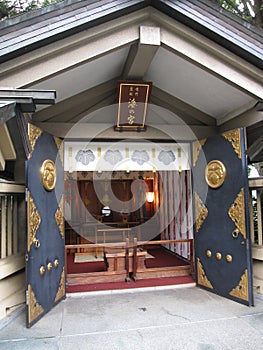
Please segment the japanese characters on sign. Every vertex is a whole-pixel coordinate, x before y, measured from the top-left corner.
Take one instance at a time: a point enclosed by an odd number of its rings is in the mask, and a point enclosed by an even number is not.
[[[137,82],[121,82],[119,85],[118,112],[117,123],[115,130],[123,131],[128,129],[128,131],[133,130],[139,131],[145,129],[145,122],[147,110],[152,84],[149,82],[145,83]]]

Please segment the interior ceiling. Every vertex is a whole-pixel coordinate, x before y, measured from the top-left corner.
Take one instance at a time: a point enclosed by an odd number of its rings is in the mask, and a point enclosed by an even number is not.
[[[96,117],[93,112],[117,102],[117,81],[122,80],[141,80],[153,82],[153,88],[150,103],[153,104],[147,116],[147,123],[151,125],[164,123],[171,124],[178,124],[178,117],[184,120],[187,124],[200,125],[215,125],[229,113],[234,113],[242,106],[246,109],[248,105],[256,104],[256,100],[249,95],[241,91],[176,54],[160,46],[152,57],[150,62],[141,76],[131,76],[131,74],[123,74],[125,66],[130,59],[131,44],[118,50],[106,54],[84,64],[29,87],[33,89],[50,90],[57,90],[56,105],[48,108],[44,111],[40,108],[33,118],[37,122],[62,122],[75,123],[85,118],[86,122],[107,123],[116,124],[116,113],[111,113],[105,117],[98,112]],[[163,107],[162,111],[158,114],[154,105]],[[142,62],[138,61],[136,65],[144,64],[142,56]]]

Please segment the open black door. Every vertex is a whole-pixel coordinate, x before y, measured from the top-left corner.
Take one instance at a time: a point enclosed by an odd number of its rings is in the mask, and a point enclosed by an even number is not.
[[[26,165],[27,193],[27,243],[26,266],[26,294],[27,316],[27,327],[31,326],[51,309],[56,304],[65,297],[65,277],[64,262],[65,264],[64,251],[65,247],[64,236],[63,195],[64,180],[63,179],[63,146],[61,140],[28,123],[28,135],[31,148]]]
[[[243,129],[236,129],[223,134],[214,136],[193,144],[193,179],[195,203],[195,237],[196,277],[197,285],[229,299],[248,305],[253,305],[251,244],[249,228],[247,164],[245,153],[245,137]]]

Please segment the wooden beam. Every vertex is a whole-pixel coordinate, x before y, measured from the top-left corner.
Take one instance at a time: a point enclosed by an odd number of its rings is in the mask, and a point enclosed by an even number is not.
[[[249,179],[249,187],[252,191],[252,189],[263,190],[263,177],[259,178],[255,178]]]
[[[15,109],[16,103],[13,101],[2,101],[4,102],[0,102],[0,124],[3,124],[15,116]]]
[[[262,121],[262,116],[263,118],[262,112],[252,109],[230,120],[219,126],[219,131],[220,133],[237,128],[244,127],[248,127]]]
[[[33,100],[35,104],[53,104],[55,103],[56,95],[56,91],[52,90],[43,90],[17,89],[0,89],[0,97],[1,99],[10,100],[17,102],[29,99]]]
[[[146,131],[140,133],[132,131],[123,133],[114,131],[112,123],[78,123],[77,125],[74,123],[50,123],[47,122],[43,123],[35,123],[35,125],[48,132],[59,137],[70,139],[94,139],[95,137],[101,139],[112,139],[114,140],[126,138],[133,139],[169,140],[190,141],[204,138],[210,136],[215,135],[217,130],[215,126],[209,126],[191,125],[189,126],[164,124],[164,125],[148,126]]]
[[[55,105],[39,111],[33,114],[32,118],[34,122],[43,122],[47,120],[51,122],[53,118],[54,119],[58,118],[58,120],[53,120],[63,122],[68,121],[72,118],[85,110],[87,110],[92,106],[102,99],[105,98],[114,92],[117,88],[117,79],[113,79],[108,81],[94,87],[90,89],[84,91],[56,104]]]
[[[4,183],[0,183],[0,193],[7,193],[5,194],[14,193],[25,193],[25,186],[21,185],[6,183],[2,182]]]
[[[122,72],[123,79],[142,79],[146,73],[151,63],[153,58],[161,43],[160,38],[160,27],[140,26],[140,40],[139,44],[132,45],[124,67],[123,74]]]

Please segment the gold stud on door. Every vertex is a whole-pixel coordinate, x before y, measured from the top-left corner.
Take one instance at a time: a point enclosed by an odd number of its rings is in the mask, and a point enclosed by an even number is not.
[[[216,258],[217,260],[221,260],[222,258],[222,254],[219,252],[216,253]]]
[[[226,255],[226,260],[228,263],[232,262],[233,259],[231,255],[229,254]]]
[[[212,255],[212,254],[211,250],[208,250],[206,251],[206,255],[209,259]]]

